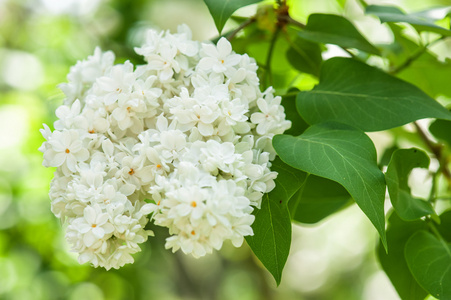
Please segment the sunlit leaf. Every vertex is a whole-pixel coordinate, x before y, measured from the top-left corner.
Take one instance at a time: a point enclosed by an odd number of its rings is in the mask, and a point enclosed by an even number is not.
[[[451,299],[451,245],[442,240],[437,239],[437,237],[426,231],[417,231],[407,242],[405,248],[405,257],[410,270],[417,281],[421,286],[433,296],[442,300]]]
[[[414,220],[430,214],[435,214],[434,210],[429,202],[423,200],[412,196],[408,181],[409,175],[414,168],[428,168],[430,160],[426,153],[416,148],[412,148],[410,149],[402,149],[396,150],[393,154],[385,175],[387,186],[391,201],[398,215],[404,220]]]
[[[366,39],[354,26],[349,20],[341,16],[329,14],[311,14],[308,19],[305,29],[299,32],[298,35],[303,39],[318,43],[333,44],[346,48],[355,48],[369,53],[379,55],[379,50],[366,40]]]
[[[276,187],[269,194],[265,194],[262,200],[261,208],[254,210],[255,220],[252,226],[254,232],[254,236],[247,236],[246,240],[253,252],[271,274],[279,285],[280,283],[283,269],[288,256],[291,243],[291,223],[290,214],[287,207],[287,202],[300,187],[305,179],[305,173],[291,167],[277,159],[273,163],[272,170],[278,172],[278,176],[276,180]]]
[[[378,131],[400,126],[413,121],[424,118],[438,118],[451,120],[451,113],[415,86],[389,75],[378,69],[349,58],[335,57],[323,63],[319,84],[312,90],[299,93],[297,100],[298,111],[308,124],[314,124],[329,121],[335,121],[351,125],[365,131]]]
[[[446,8],[439,8],[443,11],[440,13],[436,8],[434,12],[430,10],[411,14],[407,14],[397,7],[393,6],[385,6],[369,5],[366,9],[365,13],[374,15],[378,17],[383,22],[402,22],[410,24],[419,31],[428,31],[437,33],[442,35],[451,36],[451,31],[445,28],[438,26],[433,22],[439,20],[433,16],[440,15],[444,17],[448,14],[451,9],[451,7]]]
[[[284,162],[293,167],[312,174],[338,182],[346,189],[362,210],[366,214],[380,234],[382,241],[386,246],[384,213],[385,181],[384,176],[377,166],[375,149],[371,139],[362,132],[349,126],[336,123],[324,123],[311,126],[302,134],[296,137],[285,135],[276,135],[273,140],[274,147],[279,156]]]
[[[248,5],[257,3],[263,1],[261,0],[204,0],[214,20],[216,26],[219,32],[221,32],[225,24],[229,18],[236,10],[240,8]]]
[[[408,222],[401,220],[397,214],[393,212],[388,220],[387,241],[389,250],[388,254],[383,247],[378,247],[377,254],[382,267],[392,283],[402,300],[423,300],[428,293],[422,288],[418,284],[411,273],[407,265],[404,254],[405,245],[407,241],[413,234],[419,230],[423,230],[427,228],[425,222],[421,221],[414,221]]]

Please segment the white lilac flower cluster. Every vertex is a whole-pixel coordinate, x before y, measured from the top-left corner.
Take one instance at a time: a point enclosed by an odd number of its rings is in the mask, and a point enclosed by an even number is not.
[[[270,170],[271,162],[276,156],[271,144],[272,136],[282,133],[291,126],[286,120],[280,97],[274,97],[272,88],[261,93],[256,73],[257,65],[250,56],[233,53],[230,42],[223,38],[216,44],[192,42],[190,29],[181,25],[176,33],[148,31],[145,44],[134,51],[145,57],[147,64],[134,67],[129,61],[114,65],[114,54],[96,49],[94,55],[72,67],[68,76],[68,83],[59,85],[66,96],[65,103],[56,110],[57,119],[53,133],[46,124],[41,131],[46,140],[40,149],[44,154],[43,166],[57,167],[50,191],[52,212],[67,224],[66,239],[79,255],[79,263],[91,262],[95,267],[118,268],[133,261],[131,254],[141,251],[138,244],[145,242],[152,231],[144,229],[150,217],[156,225],[167,227],[171,236],[167,239],[166,247],[199,257],[220,248],[225,240],[230,240],[237,247],[242,244],[244,236],[252,235],[253,207],[260,207],[262,195],[274,189],[276,173]]]

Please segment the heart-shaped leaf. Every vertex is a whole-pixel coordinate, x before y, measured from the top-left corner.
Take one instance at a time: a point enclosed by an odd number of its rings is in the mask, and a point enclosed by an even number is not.
[[[435,214],[433,207],[429,202],[416,198],[412,196],[408,182],[409,175],[414,168],[428,168],[430,159],[425,152],[415,148],[409,149],[398,149],[393,154],[385,175],[389,194],[392,204],[399,216],[404,220],[415,220],[427,215]]]
[[[216,26],[220,34],[226,22],[229,18],[236,10],[240,8],[248,5],[257,3],[263,0],[204,0],[214,20]]]
[[[273,163],[272,170],[278,172],[278,176],[276,179],[276,186],[273,191],[263,196],[261,208],[254,210],[255,220],[252,226],[254,232],[254,236],[246,236],[246,241],[256,256],[273,276],[277,284],[280,284],[283,269],[288,256],[291,243],[291,223],[290,214],[287,207],[288,200],[293,196],[303,183],[306,177],[305,173],[291,167],[276,159]]]
[[[405,257],[410,270],[417,281],[421,286],[433,296],[442,300],[451,299],[451,245],[442,240],[440,240],[430,233],[422,230],[414,234],[407,242],[405,248]]]
[[[300,170],[338,182],[346,189],[362,210],[366,214],[380,234],[383,244],[386,245],[384,210],[385,186],[384,176],[377,166],[375,149],[371,139],[362,132],[347,125],[335,123],[324,123],[314,125],[307,129],[304,133],[297,137],[286,135],[276,135],[273,139],[273,145],[280,158],[289,165]]]
[[[378,17],[381,22],[402,22],[410,24],[419,31],[428,31],[437,33],[442,35],[449,36],[451,35],[451,31],[445,28],[438,26],[433,22],[445,17],[449,13],[451,9],[450,7],[437,8],[435,9],[412,14],[407,14],[405,13],[397,7],[393,6],[385,6],[369,5],[366,9],[365,14],[372,14]],[[436,18],[437,15],[441,16],[440,18]]]
[[[451,120],[451,113],[415,86],[389,75],[378,69],[349,58],[335,57],[324,62],[321,72],[320,82],[313,90],[299,93],[297,99],[297,109],[307,123],[314,124],[329,121],[334,121],[348,124],[364,131],[378,131],[400,126],[413,121],[424,118],[437,118]]]
[[[379,50],[366,40],[363,36],[354,26],[349,20],[341,16],[329,14],[311,14],[308,19],[308,21],[304,30],[299,32],[298,35],[303,39],[318,43],[333,44],[346,48],[355,48],[369,53],[379,55]]]

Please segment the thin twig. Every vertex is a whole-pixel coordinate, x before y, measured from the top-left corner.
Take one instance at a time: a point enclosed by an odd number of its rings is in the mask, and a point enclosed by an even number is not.
[[[255,22],[256,20],[256,18],[255,17],[251,17],[242,23],[234,30],[229,34],[227,36],[227,40],[231,41],[236,35],[237,33],[249,25]]]
[[[271,62],[275,45],[276,42],[281,29],[280,27],[277,27],[276,30],[273,35],[271,40],[270,45],[267,56],[266,63],[266,73],[265,77],[268,77],[269,79],[269,83],[272,87],[273,83],[273,80],[271,72]]]
[[[451,173],[447,165],[446,159],[443,157],[442,152],[442,147],[438,144],[431,140],[417,122],[413,122],[414,126],[415,126],[418,133],[422,139],[428,147],[432,152],[439,162],[441,171],[448,181],[450,184],[451,182]]]
[[[441,37],[425,45],[419,50],[414,54],[408,58],[400,65],[390,71],[389,74],[394,75],[400,72],[408,67],[423,54],[427,51],[429,47],[445,38],[445,36],[441,36]]]
[[[279,21],[283,21],[287,23],[298,27],[302,29],[303,29],[307,26],[306,25],[298,21],[293,19],[293,18],[288,15],[280,15],[278,18]]]

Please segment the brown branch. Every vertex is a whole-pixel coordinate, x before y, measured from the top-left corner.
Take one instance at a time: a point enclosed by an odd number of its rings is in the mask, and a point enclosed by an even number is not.
[[[256,19],[255,17],[251,17],[242,23],[234,30],[229,34],[227,36],[227,40],[231,41],[236,35],[237,33],[243,29],[256,21]]]
[[[425,132],[417,122],[413,122],[414,125],[418,133],[424,142],[427,146],[432,152],[439,162],[440,166],[439,171],[441,171],[446,178],[449,183],[451,184],[451,174],[450,170],[447,165],[447,162],[446,157],[443,156],[442,149],[442,145],[438,144],[431,140]]]

